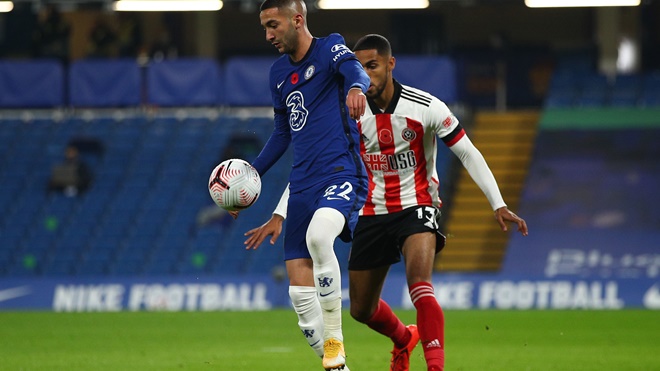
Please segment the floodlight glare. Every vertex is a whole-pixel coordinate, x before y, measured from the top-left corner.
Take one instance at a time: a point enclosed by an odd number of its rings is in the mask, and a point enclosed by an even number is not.
[[[220,10],[223,6],[223,2],[220,0],[120,0],[114,2],[112,6],[114,11],[215,11]]]
[[[340,9],[421,9],[428,8],[429,4],[429,0],[320,0],[316,3],[318,8],[327,10],[331,9],[335,10]]]
[[[0,1],[0,13],[6,13],[12,11],[14,6],[12,1]]]
[[[639,6],[642,0],[525,0],[526,6],[532,8],[566,7],[600,7],[623,6]]]

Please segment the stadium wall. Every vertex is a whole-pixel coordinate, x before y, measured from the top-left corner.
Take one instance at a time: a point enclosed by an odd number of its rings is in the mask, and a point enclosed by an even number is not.
[[[60,312],[114,311],[210,311],[223,310],[242,311],[265,310],[289,305],[287,282],[268,275],[252,275],[235,277],[220,276],[158,277],[106,277],[34,278],[30,279],[8,278],[0,282],[0,311],[27,310],[50,310]],[[599,279],[575,276],[568,278],[549,278],[543,275],[517,275],[499,274],[487,275],[465,274],[437,274],[433,280],[438,300],[445,309],[467,310],[472,309],[601,309],[614,310],[628,308],[660,309],[660,284],[657,278],[618,278]],[[399,273],[389,276],[382,296],[392,307],[410,309],[414,308],[409,298],[405,276]],[[345,286],[343,291],[344,305],[348,307],[348,290]]]

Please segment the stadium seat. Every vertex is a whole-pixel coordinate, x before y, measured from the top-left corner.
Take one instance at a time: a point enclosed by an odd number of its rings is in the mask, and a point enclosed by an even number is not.
[[[653,72],[655,73],[650,73],[644,76],[642,84],[642,90],[640,100],[640,105],[647,107],[660,107],[660,72]]]
[[[74,272],[74,268],[76,264],[76,260],[68,257],[64,257],[56,256],[50,262],[46,264],[43,270],[43,275],[56,276],[69,276]]]
[[[101,276],[107,274],[107,262],[104,260],[88,260],[74,267],[74,271],[76,275],[85,276]]]
[[[638,74],[631,74],[627,75],[617,75],[611,88],[610,95],[610,106],[619,107],[635,107],[639,102],[639,97],[642,86],[642,76]]]
[[[174,258],[168,258],[158,258],[150,260],[145,266],[144,271],[145,275],[171,275],[174,273],[173,266],[175,262]]]
[[[50,120],[35,120],[28,125],[20,121],[3,120],[0,136],[12,146],[0,146],[1,154],[17,161],[8,161],[0,157],[0,176],[6,184],[0,196],[0,205],[6,213],[0,221],[0,238],[4,244],[0,258],[0,275],[41,276],[84,275],[201,274],[244,273],[251,269],[260,271],[281,263],[281,248],[265,249],[252,254],[235,249],[228,249],[228,238],[233,246],[242,247],[244,231],[256,225],[254,219],[267,214],[286,183],[288,153],[269,173],[266,179],[272,186],[264,189],[263,201],[255,205],[250,215],[233,222],[230,228],[223,231],[214,226],[196,228],[196,218],[199,210],[213,204],[205,188],[210,169],[219,161],[223,149],[234,134],[249,133],[265,143],[274,125],[271,118],[248,119],[225,117],[214,119],[150,119],[140,115],[126,118],[73,118],[58,122]],[[73,137],[99,137],[103,139],[104,153],[94,166],[95,180],[89,191],[74,198],[46,194],[44,186],[51,165],[58,160],[65,145]]]
[[[545,108],[568,108],[572,107],[575,103],[576,97],[578,93],[577,89],[572,87],[564,87],[560,88],[555,88],[549,91],[548,95],[545,101]]]

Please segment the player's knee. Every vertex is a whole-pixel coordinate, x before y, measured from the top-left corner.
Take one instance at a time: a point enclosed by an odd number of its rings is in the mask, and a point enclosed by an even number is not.
[[[361,323],[365,323],[373,316],[374,310],[366,306],[361,305],[359,302],[351,301],[350,310],[350,314],[352,318]]]
[[[309,246],[317,246],[332,245],[335,239],[342,231],[344,224],[344,216],[338,211],[334,209],[325,207],[317,210],[314,214],[307,229],[306,240]]]
[[[328,238],[325,234],[314,231],[309,231],[306,236],[306,241],[307,245],[310,250],[316,250],[324,246],[332,246],[333,239]]]
[[[305,311],[314,306],[315,301],[317,300],[317,293],[315,287],[289,286],[289,296],[291,300],[293,306],[296,311]]]

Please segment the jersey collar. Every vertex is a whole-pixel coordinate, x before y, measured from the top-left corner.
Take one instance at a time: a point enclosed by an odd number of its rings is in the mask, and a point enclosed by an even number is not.
[[[400,98],[402,90],[402,86],[397,80],[393,78],[394,91],[392,99],[387,107],[383,113],[388,114],[393,114],[396,107]],[[368,98],[367,100],[371,110],[374,114],[381,113],[380,109],[373,100]]]
[[[312,38],[312,41],[308,50],[305,55],[300,61],[296,62],[293,61],[289,55],[289,60],[290,64],[294,66],[298,66],[305,62],[309,57],[313,50],[317,41],[317,37],[313,37],[315,38]]]

